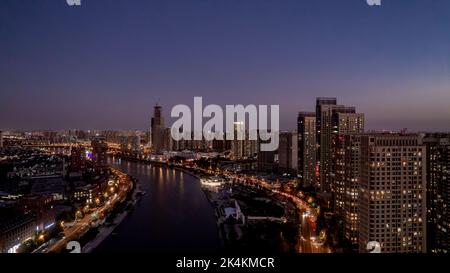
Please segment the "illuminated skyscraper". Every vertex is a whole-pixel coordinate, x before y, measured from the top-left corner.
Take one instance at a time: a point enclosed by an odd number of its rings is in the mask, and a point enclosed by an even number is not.
[[[317,98],[316,103],[316,135],[318,146],[318,162],[320,177],[320,190],[326,192],[332,192],[334,171],[333,166],[335,150],[335,138],[338,133],[362,133],[364,130],[364,115],[357,113],[354,107],[349,107],[337,104],[336,98]]]
[[[361,135],[338,135],[336,140],[335,149],[335,173],[334,212],[340,224],[340,228],[339,232],[342,239],[349,243],[354,250],[358,250],[359,237],[358,197],[359,193],[361,170]]]
[[[383,253],[422,253],[426,251],[426,149],[420,136],[416,135],[382,134],[370,134],[361,136],[361,171],[358,198],[359,240],[359,252],[366,252],[368,242],[374,241],[379,242]]]
[[[151,120],[151,131],[152,147],[153,151],[159,153],[163,151],[164,149],[164,134],[165,132],[164,119],[162,115],[162,107],[157,104],[154,108],[154,112],[153,116]]]
[[[317,186],[316,169],[317,160],[316,159],[316,120],[315,113],[307,112],[301,112],[298,116],[297,124],[298,134],[298,175],[302,182],[304,186]]]
[[[450,134],[430,134],[423,139],[427,147],[427,227],[428,251],[432,253],[450,253]]]
[[[331,146],[334,152],[331,159],[332,163],[331,175],[334,212],[342,223],[343,233],[343,237],[355,247],[358,243],[357,222],[358,218],[357,207],[358,190],[360,175],[360,144],[361,138],[358,134],[364,133],[364,114],[360,113],[345,113],[335,112],[333,120],[334,125],[333,136]]]
[[[318,147],[317,154],[318,163],[319,171],[319,186],[322,191],[331,191],[331,179],[330,175],[331,169],[331,143],[333,127],[332,124],[332,112],[337,103],[336,98],[316,98],[316,135]]]

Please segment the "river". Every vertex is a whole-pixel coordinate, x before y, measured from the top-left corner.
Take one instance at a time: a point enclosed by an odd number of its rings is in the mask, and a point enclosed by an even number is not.
[[[138,179],[142,190],[146,192],[136,207],[115,230],[113,234],[104,241],[94,252],[100,253],[111,252],[143,252],[166,253],[213,253],[220,250],[220,240],[213,207],[211,206],[202,190],[198,179],[178,170],[162,167],[155,167],[141,163],[124,161],[117,158],[110,158],[110,165]]]

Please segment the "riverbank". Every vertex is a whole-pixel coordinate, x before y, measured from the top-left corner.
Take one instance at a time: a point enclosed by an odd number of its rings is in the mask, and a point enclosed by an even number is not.
[[[130,212],[130,207],[134,207],[142,196],[142,193],[139,182],[138,180],[134,180],[133,185],[133,190],[130,199],[126,201],[125,209],[120,213],[111,221],[107,224],[103,224],[102,226],[98,228],[98,233],[96,237],[83,246],[81,252],[84,253],[91,253],[109,237],[114,231],[126,218]]]
[[[147,194],[143,195],[136,206],[119,226],[92,252],[97,253],[121,253],[125,252],[142,253],[153,253],[157,254],[166,253],[198,253],[202,252],[217,253],[221,250],[214,212],[201,189],[201,184],[196,177],[173,166],[166,167],[161,164],[150,164],[146,162],[129,161],[117,156],[107,158],[109,165],[122,171],[139,180],[139,185]]]
[[[161,167],[178,171],[188,175],[194,178],[199,182],[203,178],[212,176],[206,172],[202,170],[194,169],[181,165],[158,161],[154,161],[125,157],[119,156],[117,157],[126,162],[131,162],[149,165],[156,167]],[[223,220],[222,214],[219,207],[215,201],[217,197],[213,196],[210,192],[199,183],[202,193],[205,197],[209,205],[214,211],[214,221],[219,240],[220,249],[223,249],[227,244],[225,240],[224,231],[222,225]]]

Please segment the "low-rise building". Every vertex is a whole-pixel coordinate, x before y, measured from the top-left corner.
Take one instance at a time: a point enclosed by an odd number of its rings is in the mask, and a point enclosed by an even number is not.
[[[73,200],[77,201],[78,202],[85,202],[89,204],[93,203],[97,197],[101,196],[101,189],[99,185],[97,184],[87,184],[89,185],[80,186],[75,188],[73,195]]]
[[[30,239],[34,237],[36,232],[36,227],[35,216],[31,214],[27,214],[25,215],[19,216],[4,222],[0,224],[0,253],[16,253],[21,244]]]

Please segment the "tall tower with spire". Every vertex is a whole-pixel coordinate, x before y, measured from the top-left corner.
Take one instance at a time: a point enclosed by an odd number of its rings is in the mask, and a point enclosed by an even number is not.
[[[165,127],[164,123],[164,119],[162,115],[162,108],[159,104],[155,104],[153,116],[151,120],[151,132],[152,150],[157,153],[161,152],[164,148],[164,140],[163,142],[164,135],[164,131]]]

